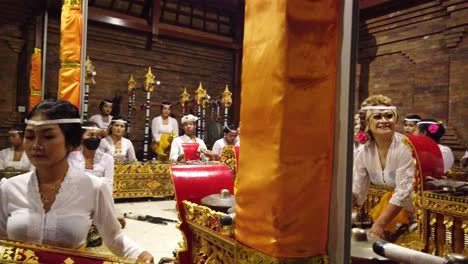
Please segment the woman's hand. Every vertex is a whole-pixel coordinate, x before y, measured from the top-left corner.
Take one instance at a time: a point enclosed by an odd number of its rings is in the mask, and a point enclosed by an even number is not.
[[[381,239],[385,239],[384,230],[384,226],[380,224],[376,223],[374,223],[371,228],[369,232],[370,233],[380,238]]]
[[[210,158],[213,158],[214,159],[217,155],[215,152],[207,150],[206,150],[202,152],[204,155]]]
[[[126,221],[124,217],[120,216],[118,216],[117,219],[118,220],[120,224],[122,229],[124,229],[126,225]]]
[[[177,161],[181,161],[185,158],[185,154],[180,154],[177,159]]]
[[[152,255],[147,251],[144,251],[139,255],[137,260],[140,262],[145,263],[154,263],[154,259]]]

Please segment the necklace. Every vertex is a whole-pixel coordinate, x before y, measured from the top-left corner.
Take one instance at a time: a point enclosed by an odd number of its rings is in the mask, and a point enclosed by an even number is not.
[[[55,199],[57,194],[58,193],[62,183],[62,181],[51,186],[45,184],[39,187],[39,188],[41,199],[44,205],[44,208],[50,208],[51,205]]]
[[[21,159],[23,152],[24,151],[14,151],[13,160],[14,161],[19,161]]]

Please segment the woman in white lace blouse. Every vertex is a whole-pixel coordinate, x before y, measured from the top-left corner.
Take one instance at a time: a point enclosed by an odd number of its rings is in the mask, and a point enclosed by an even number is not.
[[[382,95],[376,95],[368,98],[362,103],[360,113],[361,118],[364,119],[365,129],[369,139],[368,142],[360,146],[355,158],[353,172],[353,205],[362,205],[366,198],[370,184],[386,187],[394,191],[385,194],[381,201],[370,213],[374,222],[370,232],[380,237],[384,238],[384,231],[393,232],[397,223],[409,223],[412,213],[412,201],[411,197],[413,182],[414,170],[413,159],[410,150],[406,147],[402,141],[403,135],[395,132],[395,124],[398,119],[396,108],[392,104],[390,99]]]
[[[121,227],[114,215],[112,194],[108,185],[99,178],[69,166],[67,156],[72,150],[80,145],[81,139],[81,122],[78,109],[67,101],[49,99],[39,102],[28,115],[26,121],[27,126],[25,131],[24,148],[31,162],[37,169],[3,181],[0,186],[0,237],[5,238],[72,249],[82,249],[85,244],[88,231],[92,223],[96,225],[107,247],[116,255],[136,259],[148,263],[153,263],[153,258],[149,252],[145,251],[122,233]]]
[[[105,137],[101,142],[99,148],[102,151],[111,155],[114,159],[116,164],[121,164],[125,162],[129,163],[134,162],[137,160],[132,142],[128,139],[124,137],[126,133],[126,128],[127,122],[123,118],[119,117],[115,117],[111,122],[109,129],[109,136]]]

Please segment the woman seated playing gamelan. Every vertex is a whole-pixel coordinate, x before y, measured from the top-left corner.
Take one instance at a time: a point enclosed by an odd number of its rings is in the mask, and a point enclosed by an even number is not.
[[[445,129],[442,122],[437,122],[433,119],[422,119],[417,125],[416,129],[414,133],[416,135],[428,136],[432,139],[437,143],[442,154],[444,167],[444,173],[451,169],[454,164],[454,156],[452,151],[449,147],[439,144],[442,137],[445,133]]]
[[[108,100],[105,100],[101,101],[98,108],[99,108],[100,114],[97,114],[90,117],[89,121],[95,122],[101,129],[108,129],[113,117],[111,114],[113,105],[112,101]]]
[[[157,155],[158,160],[167,161],[169,158],[170,147],[173,139],[179,135],[179,128],[177,120],[171,116],[171,104],[167,102],[162,102],[160,108],[161,114],[153,119],[151,125],[151,129],[152,137],[153,141],[151,147],[152,149]]]
[[[124,137],[126,133],[126,126],[127,122],[123,118],[119,117],[115,117],[111,122],[109,129],[109,136],[105,137],[101,142],[99,148],[100,150],[113,156],[116,163],[129,163],[134,162],[137,160],[132,142],[128,139]]]
[[[153,141],[159,143],[161,136],[165,133],[169,134],[174,133],[177,138],[178,134],[178,123],[176,119],[170,116],[171,114],[171,104],[167,102],[162,102],[160,109],[162,114],[156,117],[152,120],[151,126]]]
[[[121,227],[114,215],[112,192],[108,185],[98,177],[69,166],[67,155],[81,143],[81,122],[78,109],[67,101],[48,99],[37,104],[27,116],[24,144],[25,151],[36,170],[5,180],[0,186],[0,237],[15,240],[79,250],[84,247],[89,229],[92,223],[96,225],[107,247],[115,254],[119,256],[137,259],[143,262],[152,263],[153,259],[150,253],[144,250],[122,233]]]
[[[82,123],[82,137],[81,144],[78,150],[71,152],[68,156],[68,161],[71,166],[101,178],[108,184],[111,189],[113,188],[114,168],[114,160],[112,156],[98,149],[101,141],[101,128],[99,128],[97,124],[91,121],[87,121]]]
[[[0,168],[12,167],[18,170],[31,170],[31,164],[24,150],[23,145],[23,141],[24,131],[25,125],[16,125],[11,127],[8,133],[10,143],[11,147],[4,149],[0,151]]]
[[[224,127],[223,129],[224,137],[220,139],[215,142],[212,149],[212,152],[214,152],[214,158],[218,160],[221,156],[224,147],[227,146],[235,146],[237,142],[238,136],[238,128],[235,124],[231,124],[229,125]]]
[[[392,105],[390,98],[381,95],[368,97],[361,105],[360,115],[365,125],[365,131],[369,139],[368,142],[360,146],[355,158],[353,170],[353,205],[361,206],[366,199],[370,184],[385,187],[392,190],[384,195],[381,199],[379,204],[370,212],[373,222],[370,232],[379,237],[383,238],[386,230],[392,234],[395,230],[397,223],[405,224],[409,224],[412,218],[412,201],[411,196],[413,183],[414,169],[412,154],[408,148],[402,141],[404,136],[395,132],[395,124],[398,118],[396,107]]]
[[[173,140],[171,146],[170,157],[170,161],[183,161],[185,158],[184,151],[181,143],[198,143],[199,145],[198,151],[202,154],[201,157],[203,159],[207,159],[215,156],[213,152],[208,150],[203,140],[196,137],[196,122],[199,118],[190,114],[183,117],[182,116],[181,123],[184,131],[184,135],[178,137]]]

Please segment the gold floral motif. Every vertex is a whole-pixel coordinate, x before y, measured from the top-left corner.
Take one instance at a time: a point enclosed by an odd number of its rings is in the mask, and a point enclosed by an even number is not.
[[[235,245],[234,241],[218,235],[218,234],[192,223],[190,226],[193,234],[192,237],[192,249],[193,263],[206,264],[218,263],[221,264],[233,264],[237,263],[235,260]]]
[[[114,170],[114,192],[113,194],[114,198],[130,198],[143,197],[166,196],[174,196],[174,189],[172,179],[170,173],[170,168],[171,164],[134,163],[132,164],[115,165]]]
[[[203,206],[187,201],[183,201],[184,210],[186,215],[186,221],[190,223],[195,223],[199,225],[212,231],[227,237],[232,238],[234,233],[233,226],[221,226],[219,219],[227,214],[215,211],[205,206]]]
[[[195,92],[195,101],[196,105],[199,105],[203,107],[204,108],[206,107],[209,101],[209,95],[208,95],[206,90],[203,87],[201,81],[196,91]]]
[[[428,192],[423,192],[422,202],[421,207],[425,209],[440,213],[446,215],[458,216],[459,217],[466,218],[468,214],[468,198],[460,198],[445,194],[439,194]]]
[[[68,6],[81,8],[81,0],[64,0],[63,3],[64,6]]]
[[[64,260],[64,264],[73,264],[76,263],[72,260],[74,259],[72,259],[68,257],[68,258]]]
[[[452,233],[453,221],[453,217],[448,216],[444,216],[443,225],[444,223],[445,229],[445,239],[443,247],[443,254],[441,255],[446,255],[453,252],[452,245]]]
[[[271,264],[300,264],[298,263],[305,264],[327,264],[329,263],[327,255],[309,257],[305,258],[287,259],[280,259],[268,256],[258,251],[248,247],[239,243],[236,243],[236,263],[241,264],[250,264],[254,263]]]
[[[86,60],[85,67],[85,83],[88,84],[95,84],[94,76],[96,75],[95,68],[94,70],[94,66],[91,61],[88,55]]]
[[[328,263],[328,256],[318,256],[306,258],[294,259],[279,259],[268,256],[256,250],[247,247],[239,243],[232,239],[233,229],[229,227],[224,234],[219,224],[219,218],[226,214],[214,211],[206,207],[183,200],[183,206],[185,211],[186,219],[192,232],[192,249],[193,263],[200,264],[249,264],[253,263],[266,264],[293,264],[297,263],[316,264],[324,264]]]
[[[223,164],[227,165],[231,170],[233,172],[234,178],[236,178],[237,168],[237,163],[236,154],[234,148],[234,146],[225,146],[222,151],[220,161]]]
[[[184,107],[185,107],[187,103],[188,103],[190,99],[190,95],[187,91],[187,89],[185,86],[184,89],[182,93],[181,92],[179,101],[183,108]]]
[[[136,84],[137,84],[134,78],[133,74],[131,74],[129,80],[128,79],[128,84],[127,91],[128,95],[132,95],[134,91],[136,88]]]
[[[152,73],[151,68],[152,67],[148,67],[148,71],[146,75],[145,76],[146,78],[144,86],[144,90],[147,92],[153,92],[155,87],[155,75]]]
[[[55,247],[37,244],[8,240],[0,240],[0,263],[8,263],[12,262],[25,263],[43,263],[36,254],[36,252],[45,252],[69,256],[64,260],[64,264],[70,264],[75,263],[73,257],[89,258],[103,261],[103,264],[124,264],[135,263],[134,260],[116,257],[111,257],[88,253],[89,252],[82,252],[69,249]]]
[[[229,88],[227,84],[226,87],[222,94],[222,97],[221,102],[224,106],[226,108],[230,107],[232,104],[232,94],[229,90]]]

